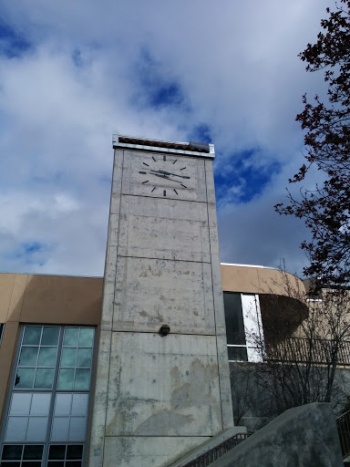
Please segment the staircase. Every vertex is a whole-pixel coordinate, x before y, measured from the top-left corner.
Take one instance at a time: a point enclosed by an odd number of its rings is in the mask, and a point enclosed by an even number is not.
[[[206,452],[195,459],[182,466],[184,467],[204,467],[208,466],[215,461],[235,447],[250,436],[250,433],[238,433],[220,444],[212,448]]]
[[[349,410],[343,414],[336,420],[337,426],[341,447],[345,467],[350,467],[350,410]]]

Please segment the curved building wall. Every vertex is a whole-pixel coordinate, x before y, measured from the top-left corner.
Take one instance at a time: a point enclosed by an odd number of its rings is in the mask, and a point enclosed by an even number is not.
[[[305,287],[303,282],[295,276],[289,273],[276,269],[259,266],[231,264],[221,263],[222,286],[223,291],[227,291],[254,294],[270,294],[286,296],[291,296],[291,287],[295,294],[299,293],[302,297],[305,293]]]

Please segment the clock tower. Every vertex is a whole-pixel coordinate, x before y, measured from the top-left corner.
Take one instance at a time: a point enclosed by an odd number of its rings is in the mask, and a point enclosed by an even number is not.
[[[231,398],[226,346],[226,335],[221,286],[212,162],[214,157],[213,145],[193,143],[176,143],[120,136],[116,135],[113,142],[115,152],[104,288],[104,296],[98,353],[97,372],[92,421],[89,465],[96,467],[159,467],[167,465],[222,431],[233,426]]]

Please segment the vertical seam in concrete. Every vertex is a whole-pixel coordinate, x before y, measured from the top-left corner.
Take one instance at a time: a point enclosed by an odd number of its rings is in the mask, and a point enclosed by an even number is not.
[[[107,386],[106,395],[105,416],[104,431],[103,446],[102,465],[104,464],[105,442],[106,442],[107,416],[109,396],[110,377],[111,367],[112,345],[113,328],[114,314],[114,296],[113,294],[112,303],[112,311],[111,324],[109,346],[109,356],[108,369]],[[120,221],[121,205],[123,188],[122,184],[123,182],[124,160],[124,156],[125,152],[123,149],[122,154],[121,172],[120,179],[121,179],[120,186],[120,195],[118,211],[118,231],[116,235],[119,239],[120,227]],[[114,294],[115,294],[117,275],[118,256],[119,242],[117,242],[118,247],[116,250],[115,268],[114,289]],[[115,150],[114,157],[114,169],[115,167],[115,160],[117,152]],[[113,186],[114,178],[113,176],[112,187],[112,193],[113,191]]]
[[[208,190],[207,169],[207,162],[208,161],[204,160],[204,170],[206,193],[206,201],[209,236],[209,247],[210,263],[211,285],[212,293],[212,297],[214,316],[215,338],[216,354],[218,369],[218,379],[220,399],[221,426],[223,430],[223,421],[224,423],[223,412],[222,389],[221,378],[220,364],[218,344],[217,327],[217,312],[215,304],[215,292],[214,288],[215,286],[214,282],[213,267],[212,242],[212,235],[211,222],[209,208]],[[209,162],[212,163],[212,161]]]

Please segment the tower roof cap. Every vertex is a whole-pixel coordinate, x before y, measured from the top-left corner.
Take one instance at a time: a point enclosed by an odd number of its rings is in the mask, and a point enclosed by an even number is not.
[[[215,156],[214,149],[214,145],[212,144],[197,142],[173,142],[158,140],[114,134],[113,137],[113,148],[131,148],[145,150],[147,151],[172,153],[194,155],[203,157],[214,158]]]

